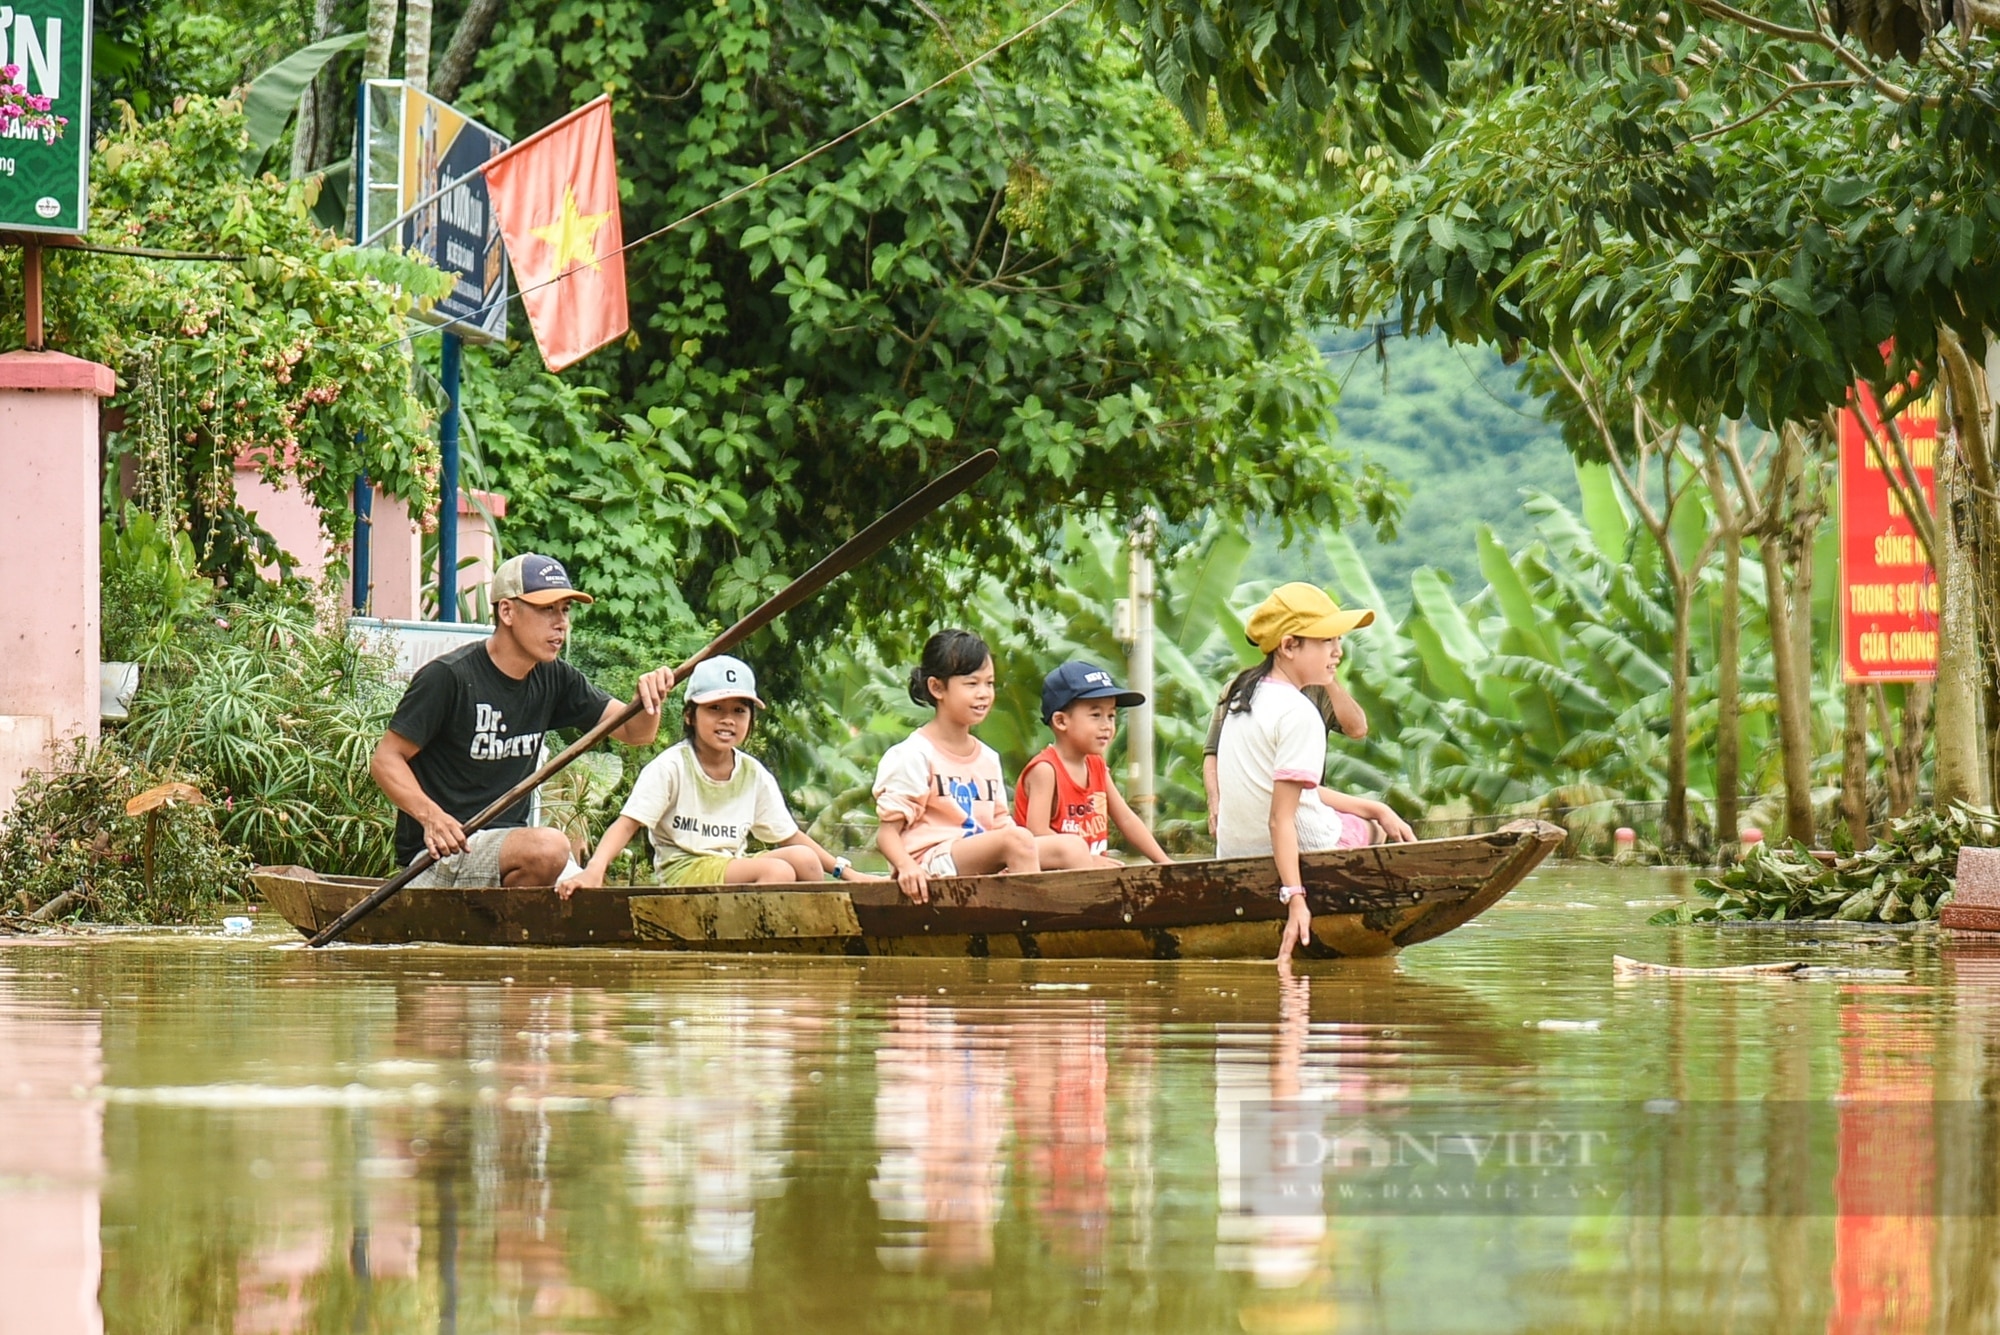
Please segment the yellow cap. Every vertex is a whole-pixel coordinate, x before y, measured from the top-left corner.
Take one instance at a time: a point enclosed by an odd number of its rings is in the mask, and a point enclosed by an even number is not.
[[[1274,591],[1251,614],[1246,625],[1247,638],[1264,653],[1273,653],[1286,637],[1327,639],[1343,636],[1356,629],[1371,624],[1376,617],[1373,610],[1342,610],[1334,600],[1320,588],[1301,582],[1287,583]]]

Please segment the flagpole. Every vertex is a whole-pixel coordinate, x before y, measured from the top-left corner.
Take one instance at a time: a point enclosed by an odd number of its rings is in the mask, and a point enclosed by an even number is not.
[[[422,198],[382,227],[358,243],[363,246],[371,246],[401,226],[418,212],[474,178],[483,175],[495,165],[596,108],[599,103],[609,103],[609,94],[600,94],[597,98],[494,155],[472,170],[447,182]]]

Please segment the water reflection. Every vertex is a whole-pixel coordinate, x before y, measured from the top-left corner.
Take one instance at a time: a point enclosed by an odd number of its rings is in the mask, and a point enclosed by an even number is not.
[[[1556,881],[1537,892],[1555,904],[1604,899],[1600,914],[1516,913],[1395,962],[1361,968],[985,962],[638,959],[591,953],[357,950],[310,956],[257,943],[129,942],[0,951],[0,1331],[592,1331],[674,1329],[1473,1330],[1994,1329],[2000,1132],[1986,1095],[2000,1059],[2000,956],[1942,955],[1925,940],[1823,948],[1804,935],[1660,932],[1646,951],[1629,944],[1648,908],[1617,916],[1629,889]],[[1662,1138],[1660,1162],[1678,1205],[1647,1216],[1373,1216],[1339,1204],[1265,1211],[1246,1181],[1243,1109],[1268,1102],[1394,1129],[1451,1100],[1738,1100],[1747,1113],[1719,1133]],[[1674,979],[1614,988],[1607,967],[1612,949],[1697,965],[1782,956],[1912,968],[1908,987]],[[1919,1201],[1915,1215],[1880,1214],[1884,1194]],[[1747,1201],[1747,1212],[1700,1215],[1679,1207]],[[1542,1030],[1549,1017],[1601,1021],[1598,1029]],[[1802,1135],[1792,1104],[1823,1112]]]
[[[103,1329],[97,1301],[101,1259],[98,1181],[102,1171],[102,1107],[82,1095],[100,1084],[102,1071],[100,1028],[95,1019],[21,1004],[11,990],[0,985],[0,1335],[90,1335]]]
[[[1008,1071],[1005,1022],[980,1024],[960,1017],[955,1007],[931,1004],[928,997],[893,1001],[876,1059],[875,1136],[880,1155],[871,1193],[883,1221],[884,1239],[876,1254],[890,1270],[914,1270],[927,1261],[949,1271],[990,1266],[994,1256],[994,1232],[1007,1165],[999,1150],[1006,1130]]]

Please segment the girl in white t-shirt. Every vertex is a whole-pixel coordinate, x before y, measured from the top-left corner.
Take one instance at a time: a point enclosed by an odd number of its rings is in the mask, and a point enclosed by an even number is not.
[[[1375,841],[1375,827],[1392,842],[1415,839],[1410,827],[1385,803],[1338,792],[1321,785],[1326,756],[1326,729],[1317,708],[1301,693],[1305,686],[1331,684],[1341,636],[1373,621],[1373,611],[1342,611],[1325,592],[1307,583],[1282,585],[1252,613],[1245,630],[1266,658],[1237,677],[1228,688],[1218,757],[1217,857],[1273,857],[1289,912],[1278,958],[1289,959],[1292,949],[1310,939],[1310,911],[1303,889],[1299,854],[1366,845]]]
[[[601,886],[610,863],[642,829],[648,831],[660,883],[667,885],[752,884],[821,881],[826,874],[842,879],[881,879],[853,871],[846,859],[834,857],[795,824],[773,775],[757,760],[738,748],[753,728],[757,709],[763,708],[751,669],[737,658],[721,656],[702,661],[688,677],[683,740],[652,760],[640,773],[617,821],[607,830],[588,866],[557,885],[564,899],[575,889]],[[751,837],[773,847],[754,856],[747,852]]]
[[[928,903],[930,877],[1030,872],[1091,866],[1097,861],[1082,838],[1072,834],[1035,835],[1012,820],[998,754],[971,734],[971,729],[986,718],[994,699],[994,665],[986,643],[971,632],[953,629],[929,638],[908,685],[912,700],[935,711],[932,719],[888,751],[879,763],[874,788],[880,822],[877,842],[904,894],[917,904]]]

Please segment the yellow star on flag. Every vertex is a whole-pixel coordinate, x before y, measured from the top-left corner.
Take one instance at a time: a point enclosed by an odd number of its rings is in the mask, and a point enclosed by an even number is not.
[[[611,216],[611,211],[588,215],[581,214],[577,207],[574,185],[565,185],[561,213],[552,223],[530,228],[533,235],[551,245],[554,251],[549,277],[553,278],[569,270],[573,262],[587,263],[593,271],[600,267],[595,245],[595,236]]]

